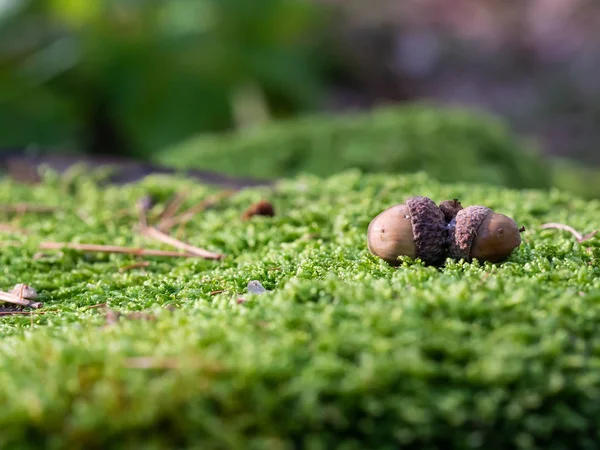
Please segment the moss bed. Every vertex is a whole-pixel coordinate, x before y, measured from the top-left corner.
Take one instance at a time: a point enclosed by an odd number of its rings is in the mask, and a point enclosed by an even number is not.
[[[345,170],[357,169],[371,173],[409,173],[424,171],[437,180],[444,182],[479,182],[517,188],[547,188],[552,186],[551,166],[530,143],[518,136],[498,117],[477,111],[426,103],[411,103],[402,105],[379,107],[367,112],[353,112],[334,116],[322,114],[275,122],[230,133],[201,135],[158,153],[154,158],[156,162],[180,169],[208,169],[232,175],[265,178],[289,177],[304,173],[320,176],[329,176]]]
[[[39,291],[45,314],[0,316],[0,448],[42,448],[363,449],[477,449],[554,449],[595,448],[600,438],[600,240],[595,238],[579,245],[568,232],[539,229],[544,222],[564,222],[586,233],[600,224],[600,202],[587,202],[560,192],[524,191],[465,184],[440,184],[423,175],[365,175],[352,171],[329,178],[297,177],[270,188],[244,189],[198,215],[180,233],[183,240],[227,255],[220,262],[193,258],[145,258],[149,266],[122,271],[138,259],[128,255],[85,253],[70,250],[38,252],[41,241],[79,242],[169,249],[136,233],[136,201],[149,194],[158,202],[149,215],[153,217],[175,192],[187,191],[186,208],[200,201],[215,190],[176,178],[152,177],[134,185],[101,187],[86,177],[60,178],[49,174],[42,185],[27,187],[0,180],[0,203],[58,206],[53,213],[3,214],[3,222],[20,230],[2,230],[0,288],[7,290],[17,283],[29,283]],[[370,256],[366,248],[365,231],[372,216],[411,195],[427,195],[436,200],[458,197],[466,204],[484,204],[511,216],[527,228],[522,246],[504,263],[496,265],[450,261],[440,270],[407,260],[396,269]],[[250,203],[266,198],[276,206],[276,217],[239,218]],[[250,296],[245,289],[249,280],[259,280],[270,293]],[[108,310],[125,314],[120,320],[107,322]]]

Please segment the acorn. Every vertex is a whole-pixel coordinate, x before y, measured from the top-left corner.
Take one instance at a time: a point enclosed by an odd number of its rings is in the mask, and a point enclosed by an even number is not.
[[[446,256],[445,248],[446,226],[444,215],[438,207],[431,199],[421,196],[409,197],[404,204],[399,204],[386,209],[374,218],[369,225],[367,233],[368,249],[372,254],[381,258],[393,266],[399,265],[398,256],[406,256],[414,259],[419,258],[425,263],[431,265],[438,265],[443,262]]]
[[[513,219],[505,215],[498,213],[487,207],[477,205],[458,210],[454,218],[448,224],[448,242],[449,256],[455,259],[462,259],[469,261],[476,259],[480,261],[499,262],[509,257],[513,250],[520,246],[521,242],[520,234],[524,229],[520,229]]]

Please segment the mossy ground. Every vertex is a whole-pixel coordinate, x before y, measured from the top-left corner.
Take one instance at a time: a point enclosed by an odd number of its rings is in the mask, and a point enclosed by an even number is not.
[[[300,173],[328,176],[350,169],[358,169],[368,173],[409,173],[424,171],[437,180],[444,182],[477,182],[517,188],[546,188],[552,185],[551,167],[530,144],[513,133],[506,124],[497,117],[465,109],[425,103],[412,103],[404,105],[380,107],[367,112],[356,112],[337,115],[314,115],[242,129],[228,134],[201,135],[156,154],[156,162],[182,169],[196,168],[214,170],[227,174],[271,179],[295,176]]]
[[[146,258],[149,267],[120,272],[135,257],[62,251],[35,257],[40,242],[46,240],[166,248],[133,232],[137,217],[135,202],[148,193],[158,200],[157,212],[174,192],[187,191],[187,207],[203,199],[212,189],[174,178],[154,177],[128,187],[101,187],[79,176],[66,182],[52,176],[42,185],[27,188],[4,180],[0,184],[0,203],[27,202],[61,207],[56,213],[4,217],[4,221],[29,231],[26,236],[3,232],[0,285],[4,290],[21,281],[38,288],[46,315],[0,317],[0,447],[9,448],[165,448],[239,449],[550,448],[556,449],[595,448],[600,436],[597,426],[600,415],[600,242],[597,238],[580,245],[566,232],[539,229],[542,222],[563,222],[585,232],[599,227],[600,202],[586,202],[559,192],[519,191],[464,184],[442,185],[422,175],[365,175],[349,172],[326,179],[299,177],[271,188],[243,190],[196,217],[183,231],[185,241],[227,254],[224,260]],[[466,204],[484,204],[509,215],[527,228],[522,246],[505,263],[496,265],[450,261],[440,270],[409,260],[396,269],[370,256],[366,248],[365,231],[373,215],[415,193],[439,200],[458,197]],[[274,203],[278,215],[243,221],[239,217],[251,202],[264,198]],[[124,319],[108,326],[103,308],[88,308],[101,303],[121,312],[142,311],[155,315],[155,320]],[[271,292],[257,297],[245,294],[249,280],[259,280]]]
[[[344,170],[359,169],[367,173],[395,173],[402,174],[423,171],[435,179],[446,183],[461,182],[476,182],[516,188],[548,188],[552,186],[585,198],[600,199],[600,170],[573,161],[542,157],[528,141],[515,134],[497,117],[461,108],[453,108],[423,103],[412,103],[407,105],[380,107],[368,112],[348,113],[334,117],[313,115],[291,120],[269,123],[262,127],[244,129],[228,134],[201,135],[158,153],[154,158],[156,162],[179,169],[206,169],[233,175],[268,179],[295,176],[299,173],[309,173],[320,176],[330,176]]]

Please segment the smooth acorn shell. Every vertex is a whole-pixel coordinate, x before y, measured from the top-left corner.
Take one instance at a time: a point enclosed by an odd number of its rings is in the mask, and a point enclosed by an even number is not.
[[[485,217],[477,229],[471,248],[470,257],[481,261],[499,262],[507,258],[521,243],[519,228],[513,219],[503,214],[493,212]]]
[[[414,239],[412,224],[409,208],[403,204],[390,207],[379,214],[373,219],[369,225],[367,233],[368,249],[372,254],[381,258],[392,265],[399,265],[398,256],[416,257],[416,247]]]

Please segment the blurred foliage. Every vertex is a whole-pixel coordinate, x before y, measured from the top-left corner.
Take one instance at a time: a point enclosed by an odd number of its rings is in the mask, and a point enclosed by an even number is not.
[[[443,181],[481,181],[515,187],[543,187],[554,185],[588,197],[600,197],[597,173],[569,163],[546,164],[494,120],[451,110],[438,111],[412,107],[330,119],[316,117],[262,127],[269,120],[296,116],[316,109],[332,99],[331,78],[358,77],[358,86],[388,86],[379,75],[370,83],[367,75],[399,65],[376,51],[382,42],[365,36],[353,40],[344,34],[323,2],[303,0],[0,0],[0,148],[31,146],[38,152],[59,148],[83,151],[143,156],[162,151],[157,160],[183,166],[197,166],[258,176],[282,176],[304,171],[325,175],[354,166],[365,171],[408,172],[424,170]],[[242,129],[239,134],[206,137],[206,134],[234,129]],[[355,55],[370,55],[364,66],[356,62]],[[387,94],[376,91],[371,96],[383,99]],[[408,81],[402,88],[412,92],[414,87]],[[570,91],[568,97],[572,102],[580,98]],[[204,138],[188,140],[200,133]],[[520,102],[512,101],[521,112]]]
[[[439,180],[448,182],[463,181],[482,182],[519,188],[547,188],[552,182],[546,161],[532,148],[513,134],[498,119],[461,109],[416,103],[397,107],[382,107],[368,113],[355,113],[329,117],[313,116],[242,130],[234,133],[200,136],[157,154],[158,162],[180,168],[199,168],[216,170],[231,174],[270,178],[288,176],[301,172],[323,175],[328,175],[351,168],[357,168],[367,172],[403,173],[424,171]]]
[[[600,198],[600,170],[596,167],[586,167],[579,163],[572,160],[562,159],[557,159],[553,165],[553,175],[554,185],[562,190],[571,192],[585,198]]]
[[[0,145],[5,147],[30,143],[43,147],[66,146],[101,152],[131,152],[141,154],[158,149],[196,132],[226,129],[241,123],[271,116],[284,116],[313,107],[322,92],[321,76],[324,60],[314,49],[322,22],[321,10],[302,0],[153,0],[8,0],[0,3]]]

